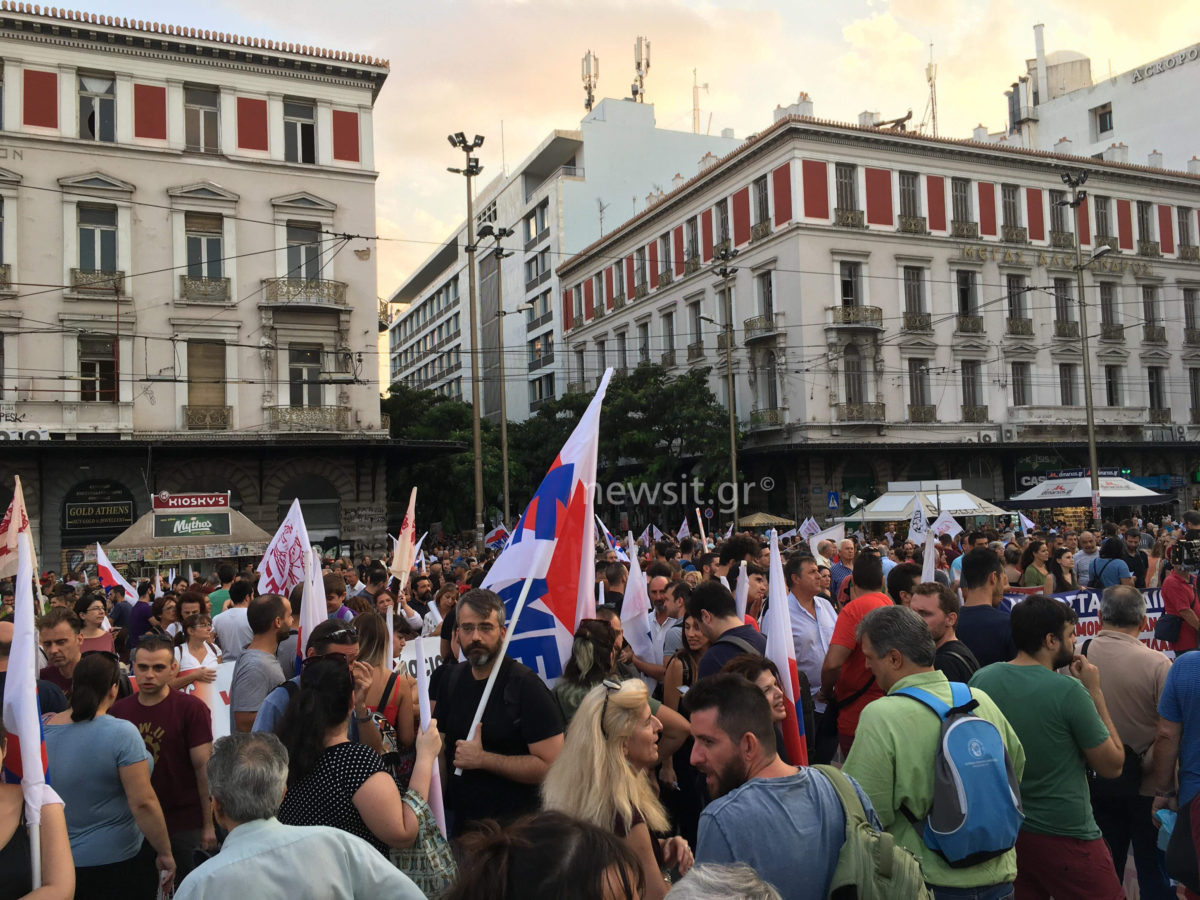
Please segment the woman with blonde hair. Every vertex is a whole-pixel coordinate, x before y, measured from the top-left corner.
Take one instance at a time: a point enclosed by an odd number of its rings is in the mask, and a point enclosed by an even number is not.
[[[659,761],[658,738],[663,726],[651,713],[647,688],[642,681],[633,679],[618,683],[607,679],[591,689],[583,699],[567,732],[563,750],[549,769],[542,787],[544,809],[560,811],[617,834],[636,855],[646,880],[645,900],[661,900],[670,886],[663,871],[677,867],[682,875],[692,866],[693,854],[681,837],[658,838],[654,833],[668,831],[669,819],[654,790],[648,775]]]

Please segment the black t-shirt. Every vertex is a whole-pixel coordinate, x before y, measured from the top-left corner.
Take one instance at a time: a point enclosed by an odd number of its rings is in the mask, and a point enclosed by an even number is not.
[[[996,662],[1007,662],[1015,658],[1016,650],[1012,637],[1010,620],[1008,611],[989,606],[964,606],[960,610],[956,626],[956,637],[971,650],[981,668]]]
[[[436,707],[434,714],[444,737],[444,764],[449,775],[445,800],[446,808],[454,813],[453,834],[459,835],[473,822],[488,818],[506,822],[538,809],[540,804],[539,786],[520,784],[483,770],[465,770],[461,776],[454,775],[454,757],[457,741],[468,739],[467,733],[484,690],[486,679],[475,679],[467,661],[440,666],[431,677],[430,696]],[[505,657],[482,720],[483,749],[487,752],[510,756],[528,755],[530,745],[563,733],[564,728],[557,704],[548,688],[532,670],[509,657]]]
[[[935,654],[934,669],[944,673],[949,681],[967,683],[972,675],[979,669],[979,663],[969,647],[960,640],[951,640],[938,647]]]
[[[751,625],[743,625],[727,630],[710,647],[701,659],[698,674],[700,678],[718,673],[725,664],[735,657],[744,654],[747,650],[730,642],[728,638],[739,638],[758,651],[759,655],[765,655],[766,647],[766,637]]]
[[[58,685],[40,677],[37,681],[37,688],[40,711],[43,715],[47,713],[58,713],[66,710],[69,705],[65,693]],[[7,672],[0,672],[0,702],[3,698]]]
[[[1144,551],[1138,550],[1134,554],[1125,556],[1126,562],[1134,579],[1134,583],[1137,588],[1142,589],[1146,587],[1146,577],[1149,565],[1147,556]]]

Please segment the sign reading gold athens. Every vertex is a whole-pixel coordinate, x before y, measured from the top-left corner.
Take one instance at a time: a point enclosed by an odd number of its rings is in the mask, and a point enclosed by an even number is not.
[[[1030,249],[1016,249],[1005,247],[992,247],[981,245],[961,245],[961,259],[983,262],[992,261],[1003,264],[1073,269],[1076,263],[1074,254]],[[1089,267],[1093,272],[1119,275],[1127,272],[1136,276],[1148,276],[1152,274],[1150,264],[1144,261],[1120,257],[1105,256],[1090,262]]]
[[[115,533],[131,525],[134,519],[135,504],[129,490],[119,483],[112,481],[91,481],[78,484],[66,493],[62,507],[62,525],[64,532],[104,532]]]

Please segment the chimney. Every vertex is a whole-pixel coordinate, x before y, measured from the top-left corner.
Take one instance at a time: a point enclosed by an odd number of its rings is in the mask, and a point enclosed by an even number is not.
[[[1037,81],[1038,102],[1043,103],[1049,100],[1047,69],[1043,38],[1044,24],[1034,25],[1036,59]]]
[[[973,129],[972,140],[982,143],[989,143],[989,134],[987,128],[981,124],[979,124]]]
[[[1147,157],[1147,166],[1154,168],[1163,168],[1164,162],[1163,154],[1155,148]]]
[[[1187,163],[1187,171],[1191,174],[1200,174],[1200,157],[1193,156]]]
[[[858,117],[858,122],[861,127],[874,127],[880,122],[880,115],[878,111],[862,111]]]
[[[721,130],[720,136],[723,138],[730,139],[735,139],[734,129],[730,128],[725,128]]]
[[[718,157],[710,151],[703,156],[699,161],[698,166],[698,172],[702,172],[709,168],[718,161]]]
[[[1104,150],[1102,156],[1105,161],[1127,163],[1128,161],[1128,146],[1122,142],[1112,144],[1109,148]]]
[[[797,102],[787,107],[777,106],[774,112],[774,121],[778,121],[783,118],[789,116],[796,116],[813,117],[813,104],[808,94],[804,92],[800,92]]]
[[[1053,149],[1055,153],[1063,155],[1070,155],[1072,152],[1073,143],[1068,137],[1064,136],[1057,141],[1054,146]]]
[[[672,189],[678,188],[680,186],[684,183],[686,179],[684,177],[681,173],[676,173],[672,179]]]

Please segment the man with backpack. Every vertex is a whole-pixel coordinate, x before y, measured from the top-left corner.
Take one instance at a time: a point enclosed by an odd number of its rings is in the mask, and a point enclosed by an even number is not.
[[[1012,896],[1017,871],[1016,844],[1022,814],[1017,786],[1026,762],[1020,740],[1001,712],[984,692],[949,682],[943,672],[934,669],[936,645],[922,618],[910,609],[894,606],[877,608],[866,615],[856,630],[868,667],[886,695],[865,707],[860,718],[856,738],[842,771],[856,779],[868,794],[883,826],[894,835],[898,844],[916,856],[936,900],[965,897],[1001,900]],[[962,793],[944,790],[955,782],[962,786]],[[948,731],[956,738],[942,742]]]
[[[1012,636],[1018,653],[1011,662],[993,663],[973,675],[969,686],[984,690],[1012,725],[1024,748],[1027,763],[1021,781],[1025,818],[1017,843],[1017,896],[1048,897],[1063,900],[1123,900],[1125,893],[1116,876],[1111,853],[1094,818],[1089,795],[1088,768],[1104,778],[1117,778],[1122,772],[1125,757],[1122,741],[1112,722],[1100,684],[1100,671],[1075,651],[1076,614],[1070,605],[1043,595],[1034,595],[1013,606],[1010,617]],[[1070,676],[1055,673],[1069,666]]]
[[[736,603],[732,593],[718,581],[708,581],[697,586],[687,601],[687,614],[694,618],[710,642],[709,648],[701,659],[697,675],[702,678],[718,673],[729,660],[744,653],[751,653],[761,656],[766,653],[766,637],[755,628],[738,617]]]

